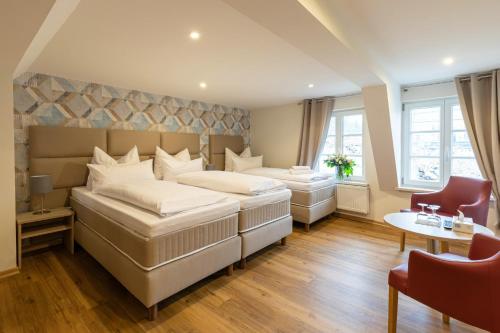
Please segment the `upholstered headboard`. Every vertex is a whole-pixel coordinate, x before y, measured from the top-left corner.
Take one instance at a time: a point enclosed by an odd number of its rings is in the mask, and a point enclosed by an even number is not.
[[[215,165],[216,170],[225,170],[225,149],[226,147],[230,149],[237,154],[240,154],[244,149],[244,141],[242,136],[218,135],[209,135],[209,157],[210,163]]]
[[[154,132],[148,131],[140,131],[104,129],[55,127],[33,126],[29,128],[29,147],[30,161],[29,171],[30,175],[48,174],[52,176],[54,191],[46,196],[46,207],[56,207],[68,205],[71,188],[85,185],[87,181],[88,171],[86,164],[90,163],[95,145],[113,157],[118,158],[124,155],[136,144],[142,160],[154,157],[156,145],[174,155],[185,148],[189,149],[192,158],[200,157],[200,143],[198,134]],[[32,198],[31,205],[33,209],[39,208],[39,196]]]

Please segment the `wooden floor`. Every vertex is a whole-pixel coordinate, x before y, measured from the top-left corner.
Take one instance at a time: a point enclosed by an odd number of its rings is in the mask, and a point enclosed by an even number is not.
[[[297,225],[286,246],[272,246],[252,257],[245,270],[236,270],[230,278],[220,272],[161,303],[158,318],[155,322],[146,321],[146,309],[126,291],[122,286],[81,248],[72,256],[60,248],[24,258],[22,274],[0,280],[0,332],[193,332],[387,332],[387,276],[389,269],[407,259],[408,251],[416,246],[423,248],[424,241],[409,239],[410,245],[404,255],[399,252],[398,235],[384,226],[333,218],[313,225],[309,233],[305,233]],[[440,314],[405,297],[400,295],[398,332],[477,332],[479,331],[453,319],[448,327],[441,322]],[[452,252],[465,250],[452,248]]]

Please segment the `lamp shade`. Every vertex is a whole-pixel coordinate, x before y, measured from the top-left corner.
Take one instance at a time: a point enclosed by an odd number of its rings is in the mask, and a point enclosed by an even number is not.
[[[50,193],[53,189],[52,179],[50,175],[35,175],[30,177],[30,190],[32,194],[45,194]]]

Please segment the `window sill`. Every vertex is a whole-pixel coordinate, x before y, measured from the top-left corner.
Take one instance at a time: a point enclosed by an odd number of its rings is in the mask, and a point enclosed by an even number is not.
[[[369,185],[369,184],[363,181],[345,180],[335,180],[335,183],[338,184],[348,185],[359,186],[368,187]]]
[[[400,186],[396,188],[397,191],[413,193],[426,193],[433,192],[441,190],[440,188],[433,189],[427,188],[422,188],[406,186]]]

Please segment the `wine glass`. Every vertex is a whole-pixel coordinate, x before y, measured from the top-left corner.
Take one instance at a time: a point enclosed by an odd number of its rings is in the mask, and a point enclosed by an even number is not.
[[[440,218],[436,213],[438,209],[439,211],[440,207],[441,206],[433,204],[435,205],[429,205],[429,208],[432,212],[432,217],[433,219],[440,220]]]
[[[418,215],[422,215],[427,216],[427,213],[425,212],[425,208],[429,206],[428,204],[424,203],[418,203],[417,205],[421,207],[421,209],[422,207],[421,212],[418,213]]]

